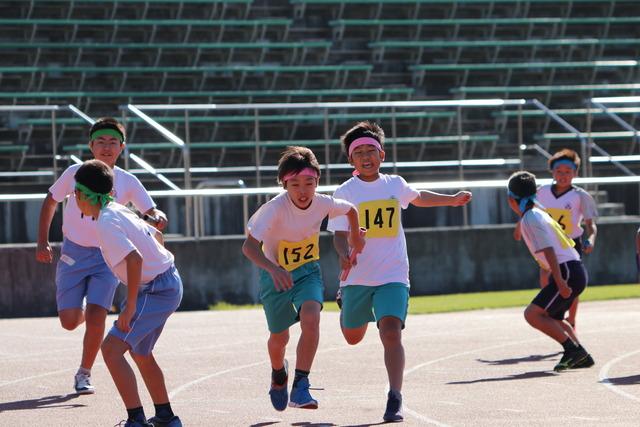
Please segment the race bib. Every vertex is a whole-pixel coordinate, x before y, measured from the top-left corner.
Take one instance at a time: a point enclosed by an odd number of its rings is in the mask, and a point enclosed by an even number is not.
[[[398,200],[394,199],[387,199],[385,200],[378,200],[360,203],[358,206],[360,225],[367,229],[366,238],[397,237],[400,218],[400,209]]]
[[[565,234],[569,236],[573,233],[574,227],[573,225],[571,211],[567,209],[551,208],[547,208],[546,210],[549,215],[560,225]]]
[[[569,238],[565,231],[562,227],[560,223],[555,221],[550,222],[550,223],[554,232],[560,243],[563,249],[566,249],[570,247],[574,247],[575,243],[573,239]]]
[[[311,261],[318,260],[319,258],[319,234],[317,233],[304,240],[296,242],[280,241],[278,247],[278,264],[288,271],[291,271]]]

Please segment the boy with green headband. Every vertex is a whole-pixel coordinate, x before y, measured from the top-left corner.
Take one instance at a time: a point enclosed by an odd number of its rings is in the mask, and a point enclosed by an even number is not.
[[[84,216],[78,207],[74,194],[76,182],[74,176],[80,165],[74,165],[69,167],[51,187],[43,203],[40,215],[36,258],[38,262],[49,263],[53,262],[53,253],[48,240],[49,230],[58,203],[68,198],[63,214],[63,231],[64,239],[56,272],[56,296],[58,315],[63,328],[73,330],[84,322],[86,326],[83,343],[83,351],[80,366],[75,376],[75,389],[78,394],[92,394],[96,391],[91,382],[91,370],[103,339],[106,315],[112,305],[115,292],[119,281],[109,269],[99,250],[96,233],[96,225],[93,218]],[[141,212],[159,218],[158,228],[162,230],[166,225],[166,216],[156,208],[153,201],[137,178],[115,165],[125,143],[125,127],[113,118],[100,118],[91,128],[89,146],[94,157],[108,165],[114,172],[115,180],[111,197],[121,204],[132,203]],[[83,298],[86,298],[86,309],[83,309]]]

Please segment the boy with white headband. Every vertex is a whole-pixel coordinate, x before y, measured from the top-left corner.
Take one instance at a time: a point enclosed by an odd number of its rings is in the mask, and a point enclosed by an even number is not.
[[[524,314],[527,322],[562,345],[565,352],[558,364],[554,367],[555,371],[592,366],[594,363],[592,358],[579,342],[572,327],[563,321],[565,313],[587,285],[587,274],[577,252],[574,248],[575,244],[565,233],[559,224],[547,213],[536,206],[536,187],[535,176],[529,172],[521,171],[513,174],[508,181],[508,202],[510,207],[520,218],[520,232],[530,252],[542,269],[550,272],[551,277],[549,283],[539,292],[526,309]]]
[[[157,241],[158,231],[124,206],[114,202],[110,194],[113,188],[114,174],[110,167],[99,160],[89,160],[78,168],[75,174],[75,196],[78,207],[84,215],[93,219],[95,223],[97,239],[101,252],[110,269],[127,286],[127,296],[121,312],[101,346],[104,360],[127,410],[126,427],[182,427],[181,421],[172,411],[162,371],[155,359],[152,352],[168,318],[179,306],[183,292],[182,282],[174,263],[174,256]],[[137,388],[135,375],[124,356],[126,352],[130,353],[143,378],[155,407],[156,415],[147,421]]]
[[[316,409],[319,403],[310,395],[308,377],[319,341],[319,323],[323,300],[323,283],[319,263],[319,234],[323,218],[346,215],[346,220],[351,226],[350,245],[355,253],[360,253],[365,243],[359,232],[358,213],[352,204],[329,196],[315,193],[321,171],[312,150],[302,147],[287,147],[278,163],[278,179],[286,191],[278,195],[260,207],[247,223],[247,237],[242,249],[245,256],[260,268],[260,296],[266,316],[269,331],[268,350],[272,368],[270,395],[272,406],[279,411],[286,410],[288,398],[288,367],[285,358],[285,349],[289,339],[289,327],[300,320],[301,334],[297,347],[295,376],[291,391],[289,407]]]
[[[84,322],[86,326],[83,343],[83,350],[80,366],[75,376],[74,387],[78,394],[94,393],[95,389],[91,382],[91,370],[103,339],[107,312],[112,306],[114,295],[119,282],[115,275],[110,271],[99,250],[94,219],[83,215],[79,209],[74,195],[75,183],[74,176],[80,165],[71,165],[50,188],[41,208],[36,255],[37,262],[50,263],[54,260],[48,237],[51,223],[58,204],[68,198],[63,214],[63,231],[64,239],[61,250],[61,256],[56,268],[56,296],[58,315],[63,328],[73,330]],[[102,161],[113,169],[115,178],[113,197],[118,203],[125,204],[131,202],[141,212],[159,218],[158,228],[162,231],[167,221],[164,213],[156,209],[153,201],[137,178],[131,174],[115,166],[117,160],[125,145],[125,127],[113,118],[99,118],[90,129],[89,146],[94,158]],[[86,298],[86,309],[83,309],[83,298]]]
[[[538,189],[537,197],[544,209],[557,221],[568,236],[574,240],[576,249],[581,258],[586,254],[590,254],[594,250],[597,232],[595,221],[597,217],[597,210],[595,202],[591,195],[581,188],[572,185],[572,180],[577,177],[581,161],[577,153],[569,149],[564,149],[555,153],[548,161],[549,168],[554,180],[552,184],[542,186]],[[566,320],[575,328],[578,303],[578,298],[576,298],[570,309]],[[549,279],[549,274],[541,269],[541,285],[545,286]],[[584,222],[584,228],[580,225]]]
[[[400,208],[406,209],[409,204],[419,207],[442,206],[463,206],[471,200],[471,192],[461,191],[454,195],[448,195],[413,189],[401,176],[381,174],[379,168],[386,155],[383,149],[384,132],[376,123],[361,122],[345,133],[341,139],[351,165],[355,168],[354,176],[341,185],[334,193],[334,197],[346,200],[357,206],[361,224],[367,229],[366,236],[367,245],[357,259],[357,263],[351,261],[346,236],[354,229],[341,218],[329,219],[328,229],[334,232],[334,245],[338,253],[343,270],[349,273],[341,277],[340,290],[342,302],[341,323],[342,333],[349,344],[355,345],[364,338],[369,322],[376,322],[384,349],[384,357],[390,388],[387,398],[387,404],[383,419],[387,421],[403,421],[401,392],[405,359],[401,336],[407,314],[409,295],[409,264]]]

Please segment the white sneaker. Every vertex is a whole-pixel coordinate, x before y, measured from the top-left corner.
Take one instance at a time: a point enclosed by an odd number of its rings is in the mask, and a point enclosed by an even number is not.
[[[83,373],[76,373],[75,378],[75,389],[76,393],[81,394],[91,394],[95,393],[95,387],[91,383],[91,376]]]

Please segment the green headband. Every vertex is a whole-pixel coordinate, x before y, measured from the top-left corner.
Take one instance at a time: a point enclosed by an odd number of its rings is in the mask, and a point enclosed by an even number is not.
[[[92,141],[96,139],[101,136],[111,136],[116,138],[122,143],[124,139],[122,134],[118,131],[113,129],[105,128],[107,129],[101,129],[93,132],[90,136],[90,140]]]
[[[92,205],[96,205],[100,204],[101,209],[108,203],[114,200],[112,196],[109,194],[98,193],[93,191],[87,187],[77,182],[76,181],[75,188],[83,193]]]

